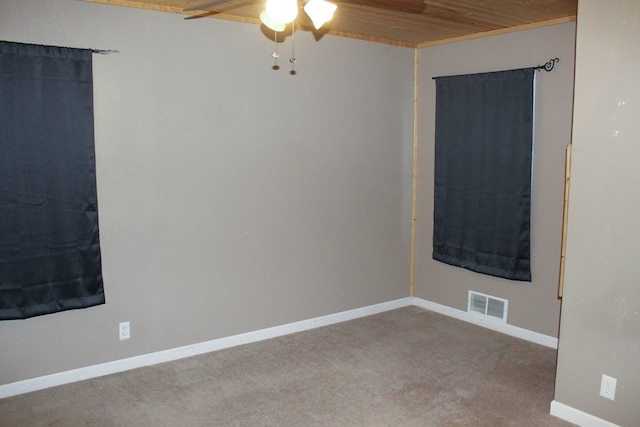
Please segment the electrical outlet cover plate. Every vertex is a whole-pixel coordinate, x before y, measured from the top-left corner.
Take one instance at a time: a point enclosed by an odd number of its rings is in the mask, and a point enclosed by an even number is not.
[[[601,382],[600,395],[614,401],[617,382],[617,379],[603,374]]]
[[[130,338],[130,322],[128,321],[126,322],[120,322],[119,327],[119,337],[120,341],[126,340]]]

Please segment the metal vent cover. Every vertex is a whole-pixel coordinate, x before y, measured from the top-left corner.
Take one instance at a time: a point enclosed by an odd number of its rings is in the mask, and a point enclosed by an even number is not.
[[[491,319],[506,323],[508,310],[508,300],[492,296],[469,290],[468,293],[468,307],[467,311],[470,312],[485,316]]]

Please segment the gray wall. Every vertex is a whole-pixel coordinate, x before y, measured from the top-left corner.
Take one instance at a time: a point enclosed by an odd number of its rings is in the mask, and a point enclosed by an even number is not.
[[[565,290],[562,312],[556,386],[556,401],[623,426],[638,426],[640,421],[640,284],[639,242],[640,194],[638,187],[640,180],[640,86],[638,79],[640,64],[640,3],[622,0],[604,2],[581,0],[579,4],[577,35],[572,169],[566,261]],[[614,402],[598,396],[602,373],[617,378],[617,389]]]
[[[271,70],[273,41],[268,40],[257,25],[210,19],[184,21],[180,15],[101,5],[69,0],[41,1],[3,0],[0,4],[0,39],[40,44],[119,50],[118,54],[94,57],[95,117],[98,194],[106,300],[104,306],[49,315],[26,320],[0,322],[0,384],[124,358],[379,303],[408,296],[409,278],[413,64],[413,50],[328,36],[317,42],[308,32],[297,34],[298,76],[288,76],[289,40],[281,46],[283,68],[278,72]],[[131,320],[132,340],[118,342],[118,321]]]
[[[468,289],[509,300],[508,324],[554,337],[558,337],[560,302],[557,297],[563,201],[565,147],[571,142],[571,125],[574,59],[575,23],[567,23],[537,29],[425,48],[420,51],[420,91],[417,204],[415,296],[447,306],[466,311]],[[558,57],[560,61],[551,73],[542,72],[537,75],[535,145],[531,238],[532,248],[532,283],[527,283],[494,278],[432,260],[435,88],[433,77],[511,69],[539,65],[554,57]]]

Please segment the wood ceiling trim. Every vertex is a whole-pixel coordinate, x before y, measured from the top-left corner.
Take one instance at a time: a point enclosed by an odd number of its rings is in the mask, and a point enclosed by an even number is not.
[[[167,12],[180,13],[185,13],[182,7],[179,7],[164,5],[153,4],[140,1],[128,0],[82,0],[82,1],[94,3],[105,4],[117,6],[122,6],[136,8],[159,11]]]
[[[473,22],[487,24],[493,27],[508,27],[574,15],[577,9],[569,2],[546,0],[455,0],[425,0],[427,7],[436,6],[447,9],[459,16],[463,16]],[[459,24],[461,19],[453,19],[448,22]]]
[[[451,38],[420,43],[413,47],[420,48],[444,44],[479,38],[490,36],[531,29],[558,24],[576,21],[577,17],[576,15],[543,21],[511,27],[471,34]]]
[[[416,43],[400,41],[390,39],[371,36],[346,32],[331,30],[327,34],[343,37],[360,40],[373,42],[391,45],[403,47],[416,48],[417,44]]]
[[[94,3],[128,7],[150,10],[175,13],[185,15],[197,16],[203,14],[203,11],[184,11],[183,7],[179,7],[167,5],[162,5],[140,1],[128,0],[83,0],[81,1]],[[254,18],[236,15],[234,14],[217,13],[210,16],[220,19],[256,24],[260,24],[259,18]]]

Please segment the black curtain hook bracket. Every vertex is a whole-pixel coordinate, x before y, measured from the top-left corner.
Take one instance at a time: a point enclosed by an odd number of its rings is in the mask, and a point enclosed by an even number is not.
[[[547,72],[549,72],[553,70],[555,66],[555,64],[559,62],[559,58],[554,58],[552,59],[551,59],[543,65],[540,65],[534,68],[538,71],[543,70]]]

